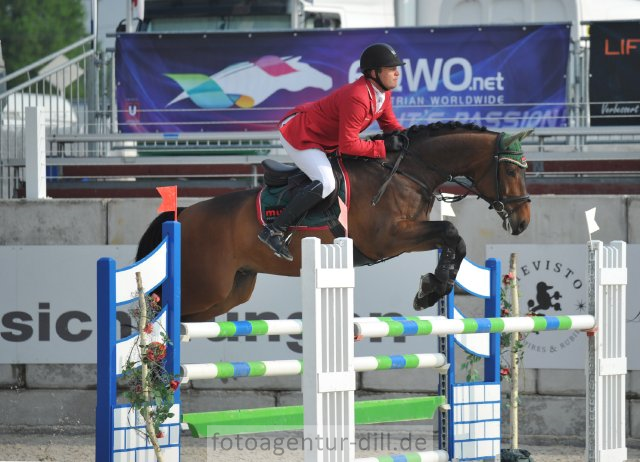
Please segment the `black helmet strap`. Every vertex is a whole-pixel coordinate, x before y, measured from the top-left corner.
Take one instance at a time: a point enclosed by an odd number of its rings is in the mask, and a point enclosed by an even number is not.
[[[373,78],[372,78],[385,92],[390,90],[382,83],[382,82],[380,78],[378,69],[372,69],[373,73]]]

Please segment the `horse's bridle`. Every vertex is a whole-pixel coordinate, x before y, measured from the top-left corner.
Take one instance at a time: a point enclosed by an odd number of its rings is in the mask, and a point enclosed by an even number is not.
[[[514,207],[507,211],[506,205],[513,203],[520,203],[520,206],[526,203],[531,202],[530,195],[512,196],[503,196],[500,180],[500,163],[505,162],[512,163],[525,170],[528,166],[526,160],[521,150],[509,150],[508,146],[501,150],[501,141],[506,133],[500,133],[496,139],[496,153],[494,156],[495,169],[496,199],[493,200],[479,192],[475,186],[480,180],[474,181],[468,178],[471,182],[471,188],[455,180],[453,181],[461,185],[474,194],[486,201],[489,205],[489,209],[495,209],[498,214],[503,220],[503,228],[508,231],[510,227],[508,220],[511,214],[516,211],[519,207]]]
[[[514,196],[503,196],[500,179],[500,162],[507,162],[512,163],[523,169],[528,166],[521,150],[509,150],[509,145],[501,150],[501,142],[506,133],[500,133],[496,139],[496,152],[494,156],[495,170],[496,198],[493,199],[483,194],[477,189],[476,185],[484,176],[477,180],[467,177],[471,184],[466,184],[450,174],[442,172],[438,167],[432,165],[428,167],[435,171],[448,181],[456,184],[468,191],[466,194],[449,197],[439,196],[434,192],[422,181],[403,171],[399,170],[399,165],[408,152],[409,142],[408,136],[404,139],[403,147],[393,166],[385,162],[379,163],[384,167],[392,171],[372,201],[372,205],[376,204],[384,192],[390,180],[396,172],[401,174],[426,190],[438,200],[446,202],[457,202],[472,194],[482,199],[489,204],[489,209],[495,209],[503,221],[503,228],[509,231],[510,226],[509,218],[519,207],[514,207],[508,210],[506,205],[514,203],[524,204],[531,201],[530,195]]]

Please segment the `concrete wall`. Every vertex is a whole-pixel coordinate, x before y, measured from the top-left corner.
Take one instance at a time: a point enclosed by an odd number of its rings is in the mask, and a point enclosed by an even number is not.
[[[601,229],[593,237],[606,242],[617,239],[640,244],[640,196],[603,196],[533,196],[531,222],[528,230],[521,236],[513,237],[502,230],[499,217],[484,202],[469,198],[452,206],[457,216],[451,219],[466,240],[469,258],[476,261],[485,261],[484,249],[487,244],[535,244],[583,243],[588,239],[584,211],[597,206],[596,219]],[[135,244],[155,215],[159,199],[113,199],[109,200],[54,200],[32,201],[20,200],[0,201],[0,245],[118,245]],[[62,366],[43,365],[0,365],[0,399],[4,404],[0,419],[0,431],[19,425],[32,426],[75,426],[90,429],[94,422],[95,394],[95,365]],[[525,371],[522,398],[525,420],[520,424],[523,436],[553,434],[557,436],[578,439],[584,436],[584,376],[582,371],[536,369]],[[279,378],[271,382],[264,378],[257,381],[228,380],[224,381],[204,381],[185,388],[185,412],[226,408],[254,407],[300,403],[299,378]],[[365,373],[359,376],[360,393],[435,393],[437,378],[434,371],[406,371],[399,374],[395,372]],[[627,428],[631,444],[640,444],[640,370],[628,374],[628,397]],[[188,206],[197,200],[187,199],[178,201],[180,206]]]
[[[549,195],[545,196],[534,196],[531,206],[531,221],[528,229],[521,236],[511,236],[502,229],[500,219],[494,211],[488,210],[485,202],[471,198],[452,205],[457,217],[447,218],[455,224],[467,243],[470,259],[481,261],[485,258],[484,249],[486,244],[558,244],[562,243],[581,244],[588,239],[584,211],[597,206],[596,220],[601,228],[593,237],[606,242],[617,239],[640,244],[640,196],[561,196]],[[155,217],[159,199],[88,199],[84,200],[48,200],[36,201],[18,200],[0,201],[0,245],[80,245],[103,244],[115,245],[136,244],[151,220]],[[179,206],[188,206],[199,200],[189,198],[179,200]]]

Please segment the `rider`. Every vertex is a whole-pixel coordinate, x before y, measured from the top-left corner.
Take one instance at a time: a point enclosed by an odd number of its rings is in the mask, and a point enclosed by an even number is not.
[[[401,139],[395,135],[379,140],[363,140],[358,135],[376,119],[383,132],[403,130],[392,110],[391,91],[398,85],[399,71],[397,67],[404,64],[390,45],[383,43],[377,43],[365,48],[360,59],[360,68],[363,76],[354,82],[343,86],[320,100],[300,105],[285,115],[279,125],[280,139],[285,150],[295,164],[313,181],[296,195],[276,219],[264,227],[258,237],[280,257],[290,261],[293,259],[285,240],[286,229],[294,224],[310,209],[333,192],[336,186],[332,168],[326,154],[337,150],[340,154],[385,159],[387,150],[396,151],[402,148]]]

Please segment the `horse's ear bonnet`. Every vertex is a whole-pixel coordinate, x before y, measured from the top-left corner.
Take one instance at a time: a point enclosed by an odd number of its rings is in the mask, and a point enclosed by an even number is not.
[[[501,133],[498,140],[498,151],[497,153],[501,161],[509,162],[517,165],[522,168],[527,168],[528,165],[523,153],[521,144],[521,140],[533,133],[532,129],[522,131],[512,135],[509,135],[505,133]]]

